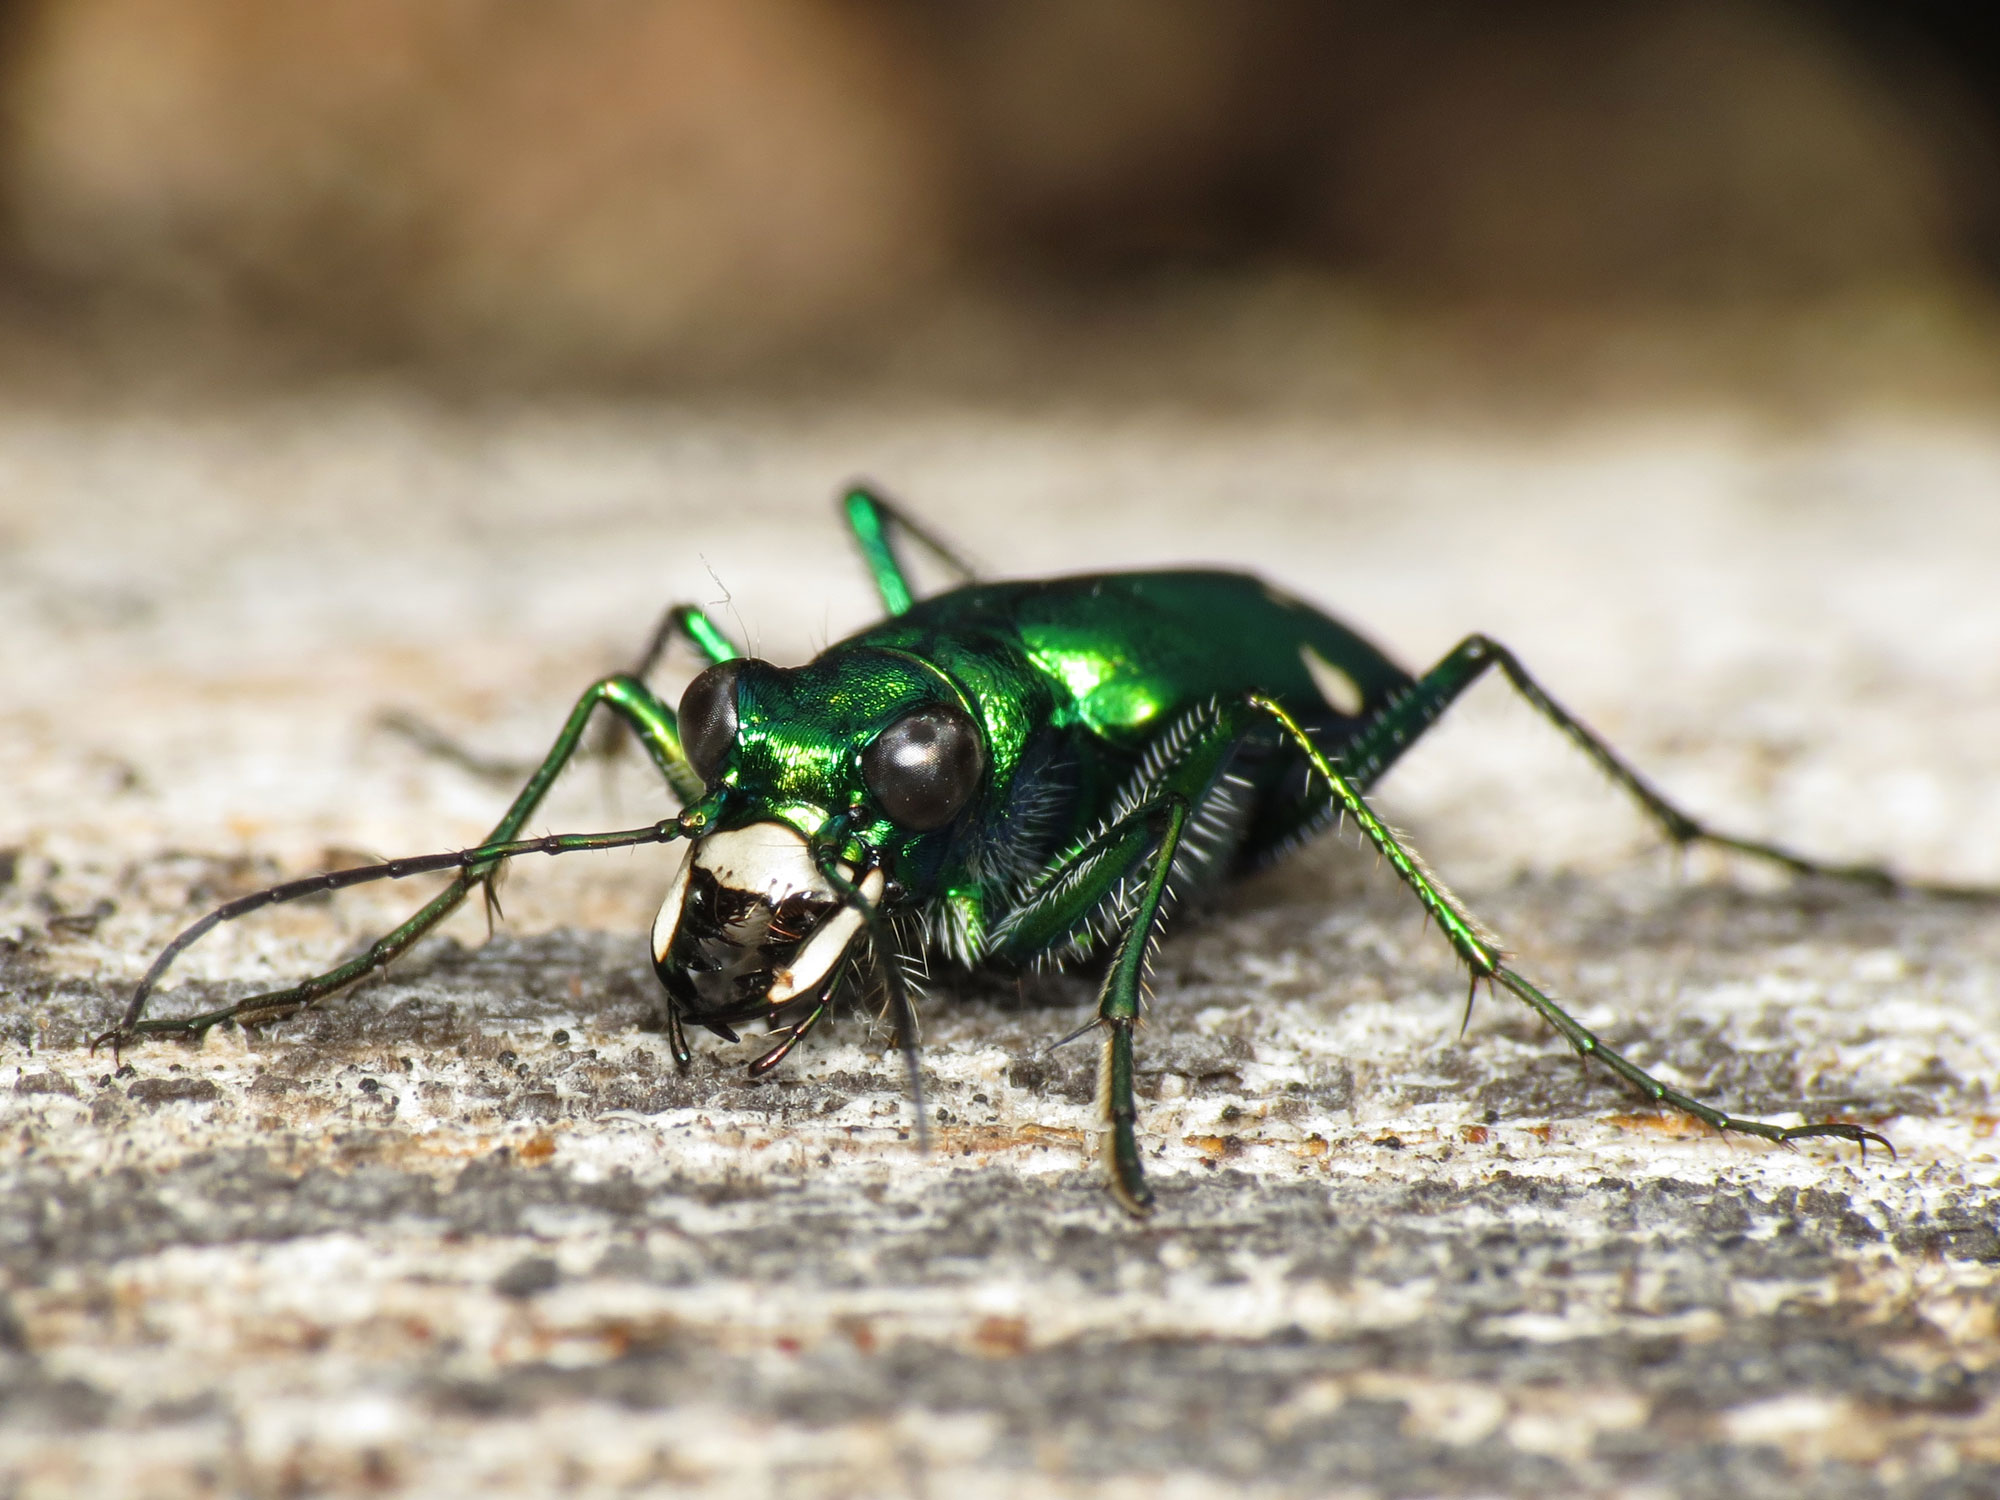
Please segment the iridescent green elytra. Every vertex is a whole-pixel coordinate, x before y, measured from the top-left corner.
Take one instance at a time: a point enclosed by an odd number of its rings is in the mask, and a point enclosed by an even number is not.
[[[1466,688],[1493,667],[1650,814],[1675,844],[1712,843],[1808,873],[1903,888],[1876,866],[1826,866],[1768,844],[1713,832],[1673,807],[1541,689],[1502,645],[1473,635],[1418,678],[1342,624],[1249,576],[1199,570],[979,584],[948,550],[865,487],[846,494],[844,508],[888,615],[796,669],[745,658],[698,608],[670,609],[640,665],[592,684],[511,806],[479,848],[312,876],[226,904],[175,939],[142,980],[112,1041],[288,1015],[389,962],[516,856],[681,841],[688,845],[652,933],[676,1061],[688,1065],[687,1024],[736,1040],[736,1027],[760,1021],[779,1039],[751,1068],[774,1067],[844,993],[880,976],[923,1118],[903,960],[914,949],[959,968],[1100,958],[1101,1107],[1111,1187],[1134,1213],[1151,1206],[1135,1133],[1133,1048],[1148,954],[1177,898],[1270,859],[1341,819],[1355,823],[1436,922],[1472,976],[1511,991],[1567,1038],[1651,1098],[1715,1126],[1782,1142],[1817,1136],[1888,1144],[1871,1130],[1842,1121],[1785,1127],[1733,1117],[1666,1086],[1605,1045],[1505,962],[1504,954],[1371,811],[1363,795]],[[181,1020],[146,1018],[146,1000],[175,955],[216,924],[277,902],[375,879],[455,870],[445,891],[359,957],[294,986]],[[684,810],[645,829],[521,840],[517,835],[576,750],[598,705],[610,707],[645,747]],[[686,637],[711,663],[671,708],[643,680],[674,637]],[[969,581],[930,599],[915,599],[896,544],[907,536]]]

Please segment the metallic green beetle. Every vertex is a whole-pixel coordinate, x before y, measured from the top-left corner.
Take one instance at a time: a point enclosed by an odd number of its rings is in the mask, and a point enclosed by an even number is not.
[[[297,880],[225,905],[176,938],[143,978],[112,1041],[288,1015],[391,961],[515,856],[677,841],[688,844],[651,935],[676,1061],[688,1066],[687,1024],[737,1040],[735,1028],[756,1020],[780,1038],[751,1071],[770,1069],[872,968],[883,981],[923,1123],[904,958],[912,947],[962,968],[1100,959],[1101,1106],[1110,1185],[1135,1214],[1152,1206],[1135,1134],[1134,1035],[1148,954],[1177,898],[1272,858],[1341,819],[1353,821],[1437,924],[1472,976],[1513,992],[1567,1039],[1653,1099],[1722,1129],[1784,1142],[1818,1136],[1888,1143],[1851,1122],[1780,1126],[1733,1117],[1665,1085],[1604,1044],[1527,979],[1373,812],[1363,795],[1466,688],[1493,667],[1654,818],[1675,845],[1705,842],[1776,862],[1794,871],[1903,888],[1876,866],[1826,866],[1769,844],[1714,832],[1669,804],[1580,722],[1549,698],[1502,645],[1475,634],[1418,678],[1343,624],[1247,575],[1205,571],[1106,574],[1023,582],[977,583],[951,551],[869,489],[855,486],[842,503],[888,616],[794,669],[743,656],[698,608],[670,609],[640,665],[590,686],[549,751],[482,846]],[[444,892],[359,957],[297,985],[184,1019],[146,1018],[146,1000],[175,955],[216,924],[273,903],[375,879],[456,869]],[[579,747],[600,704],[631,728],[684,807],[650,828],[521,840],[519,832]],[[711,662],[671,708],[643,680],[674,638],[684,637]],[[916,599],[897,545],[907,538],[967,580],[961,588]]]

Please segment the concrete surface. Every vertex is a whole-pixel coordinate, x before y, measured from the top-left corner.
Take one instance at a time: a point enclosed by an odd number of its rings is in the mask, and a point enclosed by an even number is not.
[[[1350,850],[1323,846],[1187,918],[1164,948],[1141,1056],[1143,1130],[1163,1207],[1143,1225],[1116,1210],[1089,1165],[1090,1050],[1046,1050],[1086,1014],[1088,983],[939,980],[924,1010],[936,1152],[920,1159],[880,1028],[851,1015],[754,1086],[741,1049],[706,1041],[686,1078],[665,1059],[641,937],[668,870],[659,850],[519,868],[496,939],[469,913],[390,975],[290,1025],[106,1057],[84,1050],[161,941],[216,900],[325,865],[472,842],[505,795],[377,728],[383,709],[411,709],[496,754],[534,754],[587,679],[629,654],[670,599],[710,601],[765,654],[791,660],[868,618],[868,599],[826,498],[850,472],[875,473],[998,573],[1200,560],[1250,565],[1342,610],[1416,664],[1487,628],[1688,806],[1733,827],[1945,879],[2000,881],[2000,434],[1964,421],[1767,419],[1698,410],[1540,429],[1212,414],[437,404],[394,392],[88,413],[16,402],[0,412],[0,875],[0,1495],[293,1494],[1959,1496],[2000,1494],[1999,914],[1990,906],[1882,898],[1701,858],[1676,877],[1640,822],[1499,688],[1483,688],[1384,788],[1379,802],[1538,976],[1644,1063],[1732,1110],[1877,1122],[1901,1156],[1723,1140],[1652,1115],[1509,1003],[1483,1001],[1459,1039],[1460,979],[1393,884]],[[190,952],[161,1003],[181,1008],[308,971],[384,927],[414,893],[377,887],[247,920]],[[549,829],[629,826],[666,806],[637,766],[579,767],[547,811]]]

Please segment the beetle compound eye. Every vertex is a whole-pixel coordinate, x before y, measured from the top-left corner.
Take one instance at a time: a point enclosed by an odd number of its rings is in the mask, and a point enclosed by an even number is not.
[[[960,708],[941,705],[914,711],[891,724],[864,751],[861,764],[866,785],[884,812],[897,824],[915,831],[928,831],[946,825],[968,802],[983,772],[985,757],[979,729]]]
[[[737,685],[743,661],[734,660],[708,668],[692,680],[683,693],[677,718],[683,749],[690,766],[705,783],[712,783],[734,743],[738,727]]]

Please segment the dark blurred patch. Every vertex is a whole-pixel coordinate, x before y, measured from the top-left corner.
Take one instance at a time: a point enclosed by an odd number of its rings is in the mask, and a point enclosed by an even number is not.
[[[418,359],[510,378],[768,371],[804,354],[893,344],[909,326],[884,316],[970,298],[1006,305],[1031,288],[1107,296],[1188,270],[1250,279],[1279,265],[1406,297],[1535,303],[1776,302],[1947,281],[2000,264],[2000,203],[1992,189],[2000,61],[1973,6],[1832,0],[1670,0],[1647,6],[1426,0],[1400,5],[1279,0],[1021,0],[1003,7],[962,0],[781,0],[543,8],[486,0],[435,8],[384,0],[277,9],[251,0],[21,0],[4,11],[7,261],[16,317],[98,329],[162,314],[296,344],[333,363]]]
[[[1008,7],[955,6],[945,56],[962,81],[971,178],[980,185],[974,232],[991,259],[1069,271],[1288,257],[1435,293],[1563,298],[1814,294],[1870,277],[1933,274],[1964,240],[1953,171],[1968,119],[1940,107],[1941,59],[1926,56],[1920,29],[1898,25],[1892,42],[1815,7],[1688,0],[1636,8],[1550,2],[1500,7],[1453,0],[1395,7],[1279,0],[1229,7],[1122,0],[1045,1]]]

